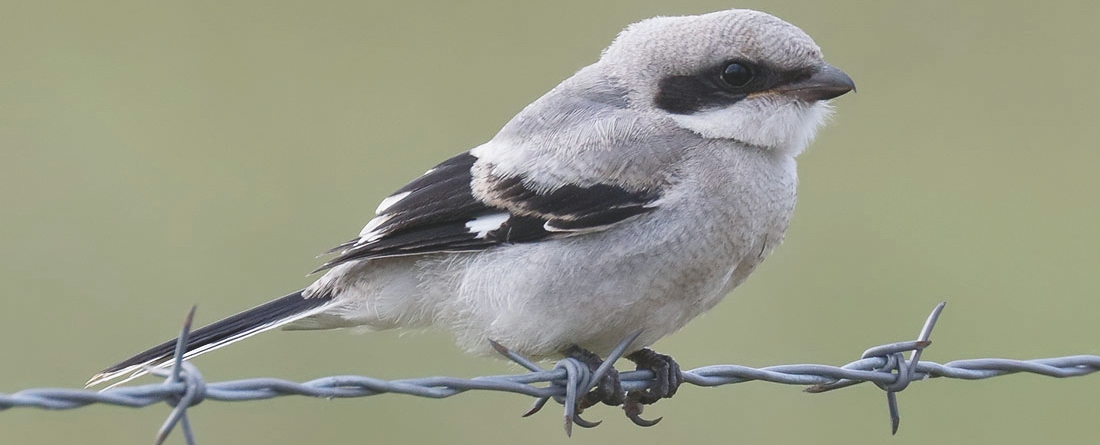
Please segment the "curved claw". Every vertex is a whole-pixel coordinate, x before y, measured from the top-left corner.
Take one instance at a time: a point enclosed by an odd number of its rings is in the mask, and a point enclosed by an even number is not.
[[[628,416],[632,422],[639,426],[644,427],[650,427],[655,425],[659,423],[664,417],[659,417],[653,420],[648,420],[644,419],[639,416],[635,415],[636,416]]]
[[[644,404],[638,401],[637,398],[638,394],[636,393],[628,396],[628,400],[623,404],[623,408],[628,418],[635,424],[639,426],[646,427],[654,426],[661,421],[664,417],[659,417],[651,421],[643,418],[640,416],[644,408]]]
[[[655,425],[659,423],[664,417],[659,417],[653,420],[648,420],[641,418],[639,413],[631,413],[627,412],[627,417],[635,424],[642,427],[650,427]]]
[[[577,425],[584,428],[593,428],[599,426],[603,421],[590,422],[582,418],[578,412],[578,414],[574,414],[573,418],[573,422]]]

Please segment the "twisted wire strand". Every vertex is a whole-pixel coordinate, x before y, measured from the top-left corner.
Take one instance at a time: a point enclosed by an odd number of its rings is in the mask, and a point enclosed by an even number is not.
[[[160,444],[176,426],[182,430],[189,445],[196,443],[186,410],[204,401],[251,401],[287,396],[304,396],[322,398],[356,398],[391,393],[431,398],[444,398],[472,390],[502,391],[536,397],[531,414],[552,399],[565,406],[565,430],[570,433],[573,424],[589,427],[596,425],[577,418],[577,400],[590,390],[640,332],[636,332],[624,340],[606,360],[608,364],[593,372],[584,364],[574,359],[562,359],[551,369],[546,369],[494,343],[499,352],[528,369],[529,373],[465,378],[441,376],[392,380],[353,375],[330,376],[299,383],[275,378],[256,378],[219,382],[206,382],[197,368],[181,359],[183,348],[177,348],[177,358],[171,369],[149,370],[167,380],[161,383],[111,388],[103,391],[57,388],[34,388],[0,396],[0,410],[15,408],[35,408],[51,410],[75,409],[93,404],[103,404],[136,408],[166,401],[174,409],[158,432],[155,443]],[[933,310],[917,340],[887,344],[868,349],[859,359],[839,367],[819,364],[795,364],[755,368],[737,365],[710,365],[683,372],[685,384],[709,387],[756,381],[805,386],[807,392],[818,393],[869,382],[886,391],[893,433],[897,431],[899,420],[896,394],[912,382],[935,378],[977,380],[1017,373],[1026,373],[1059,378],[1082,376],[1100,371],[1100,355],[1081,355],[1025,360],[994,358],[958,360],[943,364],[919,360],[920,352],[932,344],[928,337],[943,307],[943,302]],[[657,384],[651,371],[638,370],[620,373],[622,388],[627,391],[646,389]],[[181,332],[179,345],[185,345],[194,311],[192,307]]]

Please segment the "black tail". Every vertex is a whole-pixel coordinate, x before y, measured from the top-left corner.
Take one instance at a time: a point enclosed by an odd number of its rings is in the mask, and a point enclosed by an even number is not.
[[[188,359],[209,351],[214,350],[264,331],[276,328],[319,312],[333,301],[331,296],[316,296],[304,298],[301,290],[286,296],[231,316],[194,331],[189,336],[184,357]],[[147,367],[165,367],[169,365],[175,352],[176,340],[172,339],[101,371],[90,379],[86,386],[91,386],[117,379],[130,374],[116,385],[145,374]]]

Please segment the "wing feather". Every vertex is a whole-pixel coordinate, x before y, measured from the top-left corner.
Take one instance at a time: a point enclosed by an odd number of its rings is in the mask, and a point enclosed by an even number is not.
[[[475,196],[472,187],[478,159],[468,151],[443,162],[395,192],[380,205],[376,217],[369,222],[359,236],[332,249],[337,255],[320,267],[319,271],[352,261],[395,256],[447,252],[484,250],[504,244],[533,242],[605,229],[625,220],[654,209],[659,193],[654,190],[632,191],[610,184],[566,185],[550,190],[538,190],[526,184],[522,175],[508,175],[488,178],[490,198],[486,199]]]

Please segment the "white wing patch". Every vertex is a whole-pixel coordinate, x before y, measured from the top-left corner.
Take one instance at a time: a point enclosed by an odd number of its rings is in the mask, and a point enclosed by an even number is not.
[[[359,235],[359,240],[356,244],[361,244],[376,240],[383,234],[379,233],[375,233],[375,230],[390,219],[393,215],[380,215],[370,220],[361,231]]]
[[[489,232],[499,229],[511,216],[507,213],[499,213],[478,217],[466,223],[465,226],[471,233],[476,233],[476,238],[485,238]]]
[[[548,221],[543,224],[543,230],[553,233],[580,234],[596,232],[602,231],[610,228],[619,223],[617,222],[605,225],[586,227],[579,229],[567,229],[554,226],[551,221]]]
[[[402,192],[390,196],[382,200],[374,212],[378,215],[370,220],[359,233],[359,239],[355,244],[362,244],[378,240],[383,234],[375,232],[378,228],[392,218],[392,215],[387,215],[383,213],[398,202],[409,196],[412,192]]]
[[[382,200],[376,209],[375,214],[379,215],[383,214],[386,210],[399,201],[405,198],[411,194],[411,191],[392,195]]]

